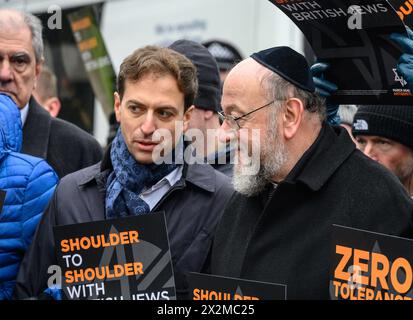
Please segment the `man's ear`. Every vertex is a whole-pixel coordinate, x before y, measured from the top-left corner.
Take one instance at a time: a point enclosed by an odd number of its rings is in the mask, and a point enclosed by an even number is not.
[[[210,120],[215,114],[215,112],[211,110],[204,110],[204,119],[206,120]]]
[[[61,104],[60,100],[56,97],[53,97],[49,99],[50,100],[46,103],[49,112],[52,117],[57,117],[59,113],[61,108]]]
[[[285,139],[289,139],[293,138],[296,134],[301,123],[303,116],[304,110],[304,106],[303,102],[299,99],[295,98],[289,98],[286,102],[284,109],[282,121],[283,121],[283,131]]]
[[[121,100],[120,96],[118,92],[114,92],[114,109],[116,117],[117,122],[121,123],[120,122],[121,116]]]
[[[188,130],[189,124],[191,117],[193,110],[194,112],[195,106],[193,105],[184,113],[183,120],[183,131],[184,133]]]

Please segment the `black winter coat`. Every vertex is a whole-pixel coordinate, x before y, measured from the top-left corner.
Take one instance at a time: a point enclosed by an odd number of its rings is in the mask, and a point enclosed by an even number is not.
[[[226,209],[217,230],[212,251],[211,270],[212,274],[283,284],[287,285],[287,299],[329,299],[329,277],[332,241],[332,224],[336,224],[404,237],[413,237],[412,217],[413,213],[413,202],[396,177],[381,165],[369,159],[358,150],[343,128],[324,125],[318,139],[303,156],[284,181],[256,197],[247,198],[239,194],[234,195]]]
[[[45,110],[32,98],[29,103],[29,109],[27,118],[23,128],[23,141],[22,152],[40,158],[45,159],[55,171],[60,178],[66,175],[97,163],[102,159],[102,149],[97,141],[89,134],[75,125],[60,119],[51,117],[47,111]]]
[[[187,289],[186,272],[201,272],[203,267],[207,260],[216,226],[225,206],[234,192],[229,178],[217,171],[207,164],[184,165],[182,178],[177,182],[151,211],[165,211],[166,220],[178,298],[187,298]],[[53,226],[105,220],[105,197],[106,181],[109,173],[113,170],[108,149],[102,162],[69,175],[63,178],[57,187],[54,195],[40,222],[31,246],[23,260],[18,276],[13,298],[21,299],[38,296],[47,288],[47,268],[57,262],[54,252],[55,248],[53,233]]]

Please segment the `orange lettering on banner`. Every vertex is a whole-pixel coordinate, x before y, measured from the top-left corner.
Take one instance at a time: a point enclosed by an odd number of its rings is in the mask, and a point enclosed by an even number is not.
[[[200,294],[200,289],[196,288],[193,290],[193,300],[201,300],[200,297],[199,292]]]
[[[65,253],[70,251],[69,241],[66,239],[65,239],[61,241],[61,250],[64,254]]]
[[[91,26],[91,21],[89,17],[85,17],[72,23],[71,26],[71,27],[74,33],[75,32],[81,30],[81,29],[85,29]]]
[[[117,264],[113,265],[113,270],[111,270],[109,266],[102,266],[91,268],[73,270],[69,270],[65,272],[65,281],[69,284],[79,282],[83,282],[86,280],[91,282],[97,279],[102,280],[107,279],[120,278],[126,276],[132,276],[136,275],[143,274],[143,264],[140,262],[133,262],[122,265]]]
[[[72,251],[88,250],[93,247],[93,248],[97,249],[102,247],[103,248],[111,246],[115,246],[121,244],[123,245],[137,243],[139,242],[139,232],[134,230],[117,233],[110,233],[107,237],[103,234],[98,235],[86,236],[79,238],[64,239],[60,242],[61,250],[64,253]]]
[[[411,266],[407,260],[403,258],[398,258],[393,262],[391,270],[391,281],[395,290],[396,290],[401,293],[405,293],[410,289],[412,282],[412,270]],[[403,269],[405,275],[405,279],[404,283],[400,283],[397,276],[399,269]]]
[[[139,241],[138,237],[139,235],[138,231],[134,230],[132,230],[128,232],[129,236],[129,239],[130,243],[138,243]],[[126,239],[124,243],[123,241],[122,244],[127,244],[127,243]]]
[[[211,290],[201,289],[197,288],[193,290],[193,300],[259,300],[259,298],[254,296],[244,296],[236,294],[235,293],[232,297],[231,293]]]
[[[334,272],[334,278],[346,281],[350,279],[350,275],[349,273],[344,271],[345,268],[351,257],[352,253],[352,249],[344,246],[336,245],[336,253],[341,255],[343,256],[339,263]]]
[[[411,290],[413,279],[413,272],[412,267],[408,260],[402,257],[397,258],[392,263],[384,254],[357,249],[336,245],[336,253],[343,255],[334,272],[335,279],[341,280],[346,282],[333,281],[335,296],[345,299],[388,300],[399,300],[406,299],[410,300],[412,298],[401,296]],[[352,275],[344,271],[348,264],[355,267]],[[359,286],[370,286],[374,288],[381,288],[378,292],[368,288]],[[384,290],[394,290],[401,295],[386,291]],[[346,283],[350,280],[353,285],[349,287]]]
[[[115,246],[119,244],[120,240],[119,235],[115,233],[111,233],[110,235],[109,233],[110,244],[113,246]]]
[[[389,272],[389,262],[387,258],[387,257],[382,254],[378,253],[372,253],[371,280],[371,286],[376,287],[378,286],[378,279],[380,283],[380,284],[383,289],[387,290],[389,289],[386,278]],[[379,265],[381,265],[383,269],[378,269]]]
[[[96,38],[94,36],[93,38],[87,39],[83,41],[78,43],[78,47],[81,53],[85,51],[90,50],[97,47],[98,43]]]
[[[369,252],[361,250],[355,249],[354,250],[354,265],[359,267],[362,272],[367,272],[368,270]],[[363,285],[368,285],[370,279],[366,276],[361,275],[361,272],[360,273],[357,278],[357,283],[361,283]],[[367,261],[367,263],[363,263],[362,264],[361,259]]]

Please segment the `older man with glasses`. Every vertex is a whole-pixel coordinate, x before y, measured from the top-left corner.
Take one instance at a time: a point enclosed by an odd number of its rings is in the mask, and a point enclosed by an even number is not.
[[[240,161],[235,165],[233,181],[237,194],[231,199],[224,212],[215,236],[211,257],[211,273],[219,275],[287,285],[287,299],[328,299],[331,258],[331,244],[332,225],[336,224],[399,236],[413,237],[412,215],[413,203],[397,179],[381,166],[367,158],[357,149],[345,129],[339,126],[330,126],[325,120],[325,107],[323,99],[315,93],[315,87],[305,58],[289,47],[275,47],[255,53],[235,66],[228,75],[223,87],[221,138],[238,141],[237,158],[242,159],[242,149],[249,150],[256,144],[260,145],[258,174],[253,175],[245,174],[242,169],[246,164]],[[260,132],[256,139],[250,138],[256,129]]]

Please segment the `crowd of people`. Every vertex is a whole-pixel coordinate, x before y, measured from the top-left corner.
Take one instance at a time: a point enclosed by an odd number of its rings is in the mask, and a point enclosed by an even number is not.
[[[323,63],[309,66],[304,56],[285,46],[261,50],[244,59],[232,45],[216,40],[202,44],[187,40],[178,40],[166,48],[150,45],[137,49],[123,60],[117,78],[111,140],[104,150],[92,136],[72,124],[57,118],[60,108],[54,75],[44,67],[42,28],[40,20],[30,13],[0,8],[0,189],[7,192],[0,218],[0,299],[61,299],[61,289],[48,287],[48,267],[57,264],[53,228],[58,226],[147,214],[162,210],[165,214],[178,299],[189,299],[187,273],[196,272],[288,285],[288,299],[329,299],[330,227],[335,224],[413,239],[413,105],[333,105],[328,98],[339,88],[324,78],[323,73],[329,66]],[[404,49],[398,68],[413,91],[413,43],[409,29],[405,35],[398,34],[391,37]],[[191,141],[194,130],[203,138]]]

